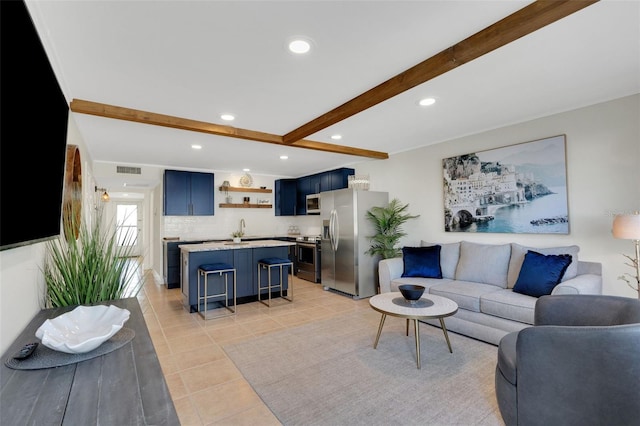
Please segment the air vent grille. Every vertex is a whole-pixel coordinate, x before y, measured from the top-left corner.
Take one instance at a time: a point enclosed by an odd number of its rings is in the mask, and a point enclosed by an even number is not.
[[[117,173],[120,174],[132,174],[141,175],[141,168],[139,167],[119,166],[117,166]]]

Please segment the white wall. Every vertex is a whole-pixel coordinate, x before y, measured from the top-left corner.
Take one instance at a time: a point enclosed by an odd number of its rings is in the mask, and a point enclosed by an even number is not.
[[[515,242],[536,247],[576,244],[581,248],[579,259],[602,262],[604,293],[637,298],[637,293],[616,277],[625,272],[634,272],[624,264],[622,253],[633,255],[632,241],[614,239],[611,234],[613,214],[624,212],[630,213],[640,209],[640,95],[629,97],[478,134],[391,156],[389,160],[368,161],[356,165],[356,174],[370,174],[370,190],[388,191],[391,197],[410,204],[410,214],[420,214],[420,218],[408,222],[404,229],[410,235],[403,240],[403,245],[418,245],[421,239],[436,242],[447,242],[463,240],[492,243]],[[565,133],[567,142],[567,161],[570,231],[569,235],[535,234],[463,233],[445,232],[443,220],[443,196],[442,159],[449,157],[540,139]]]

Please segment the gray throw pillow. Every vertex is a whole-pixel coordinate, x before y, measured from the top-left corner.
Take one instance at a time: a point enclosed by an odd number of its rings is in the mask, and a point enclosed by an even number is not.
[[[526,253],[530,250],[537,252],[544,255],[553,255],[570,254],[572,257],[572,261],[567,268],[562,277],[561,282],[577,277],[578,263],[578,257],[579,247],[575,245],[559,247],[539,248],[523,246],[516,243],[512,243],[511,255],[511,259],[509,263],[508,278],[508,288],[513,288],[518,278]]]
[[[455,280],[461,280],[495,285],[503,288],[507,288],[507,275],[511,250],[511,244],[494,245],[490,244],[480,244],[464,241],[462,241],[460,247],[460,258],[456,270]]]
[[[460,242],[448,243],[444,244],[438,243],[432,243],[422,240],[420,245],[423,247],[427,247],[437,245],[441,245],[440,258],[440,264],[443,278],[454,279],[457,265],[458,264],[460,249]]]

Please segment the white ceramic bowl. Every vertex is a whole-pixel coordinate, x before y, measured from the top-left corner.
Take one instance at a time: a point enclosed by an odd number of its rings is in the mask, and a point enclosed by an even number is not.
[[[130,316],[130,311],[111,305],[98,305],[94,306],[79,306],[71,311],[52,319],[48,319],[37,329],[35,336],[47,347],[54,350],[71,354],[84,353],[94,350],[118,332]]]

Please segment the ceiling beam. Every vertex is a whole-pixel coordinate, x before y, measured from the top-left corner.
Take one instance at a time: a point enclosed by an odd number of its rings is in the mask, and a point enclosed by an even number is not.
[[[238,128],[206,122],[122,107],[73,98],[69,108],[74,112],[153,125],[223,136],[255,141],[327,152],[357,156],[375,159],[388,159],[388,153],[307,140],[296,141],[295,145],[284,144],[282,136],[268,133]]]
[[[326,113],[291,131],[283,136],[284,143],[296,146],[300,140],[348,118],[466,63],[578,11],[598,1],[594,0],[538,0],[499,21],[384,82]]]

